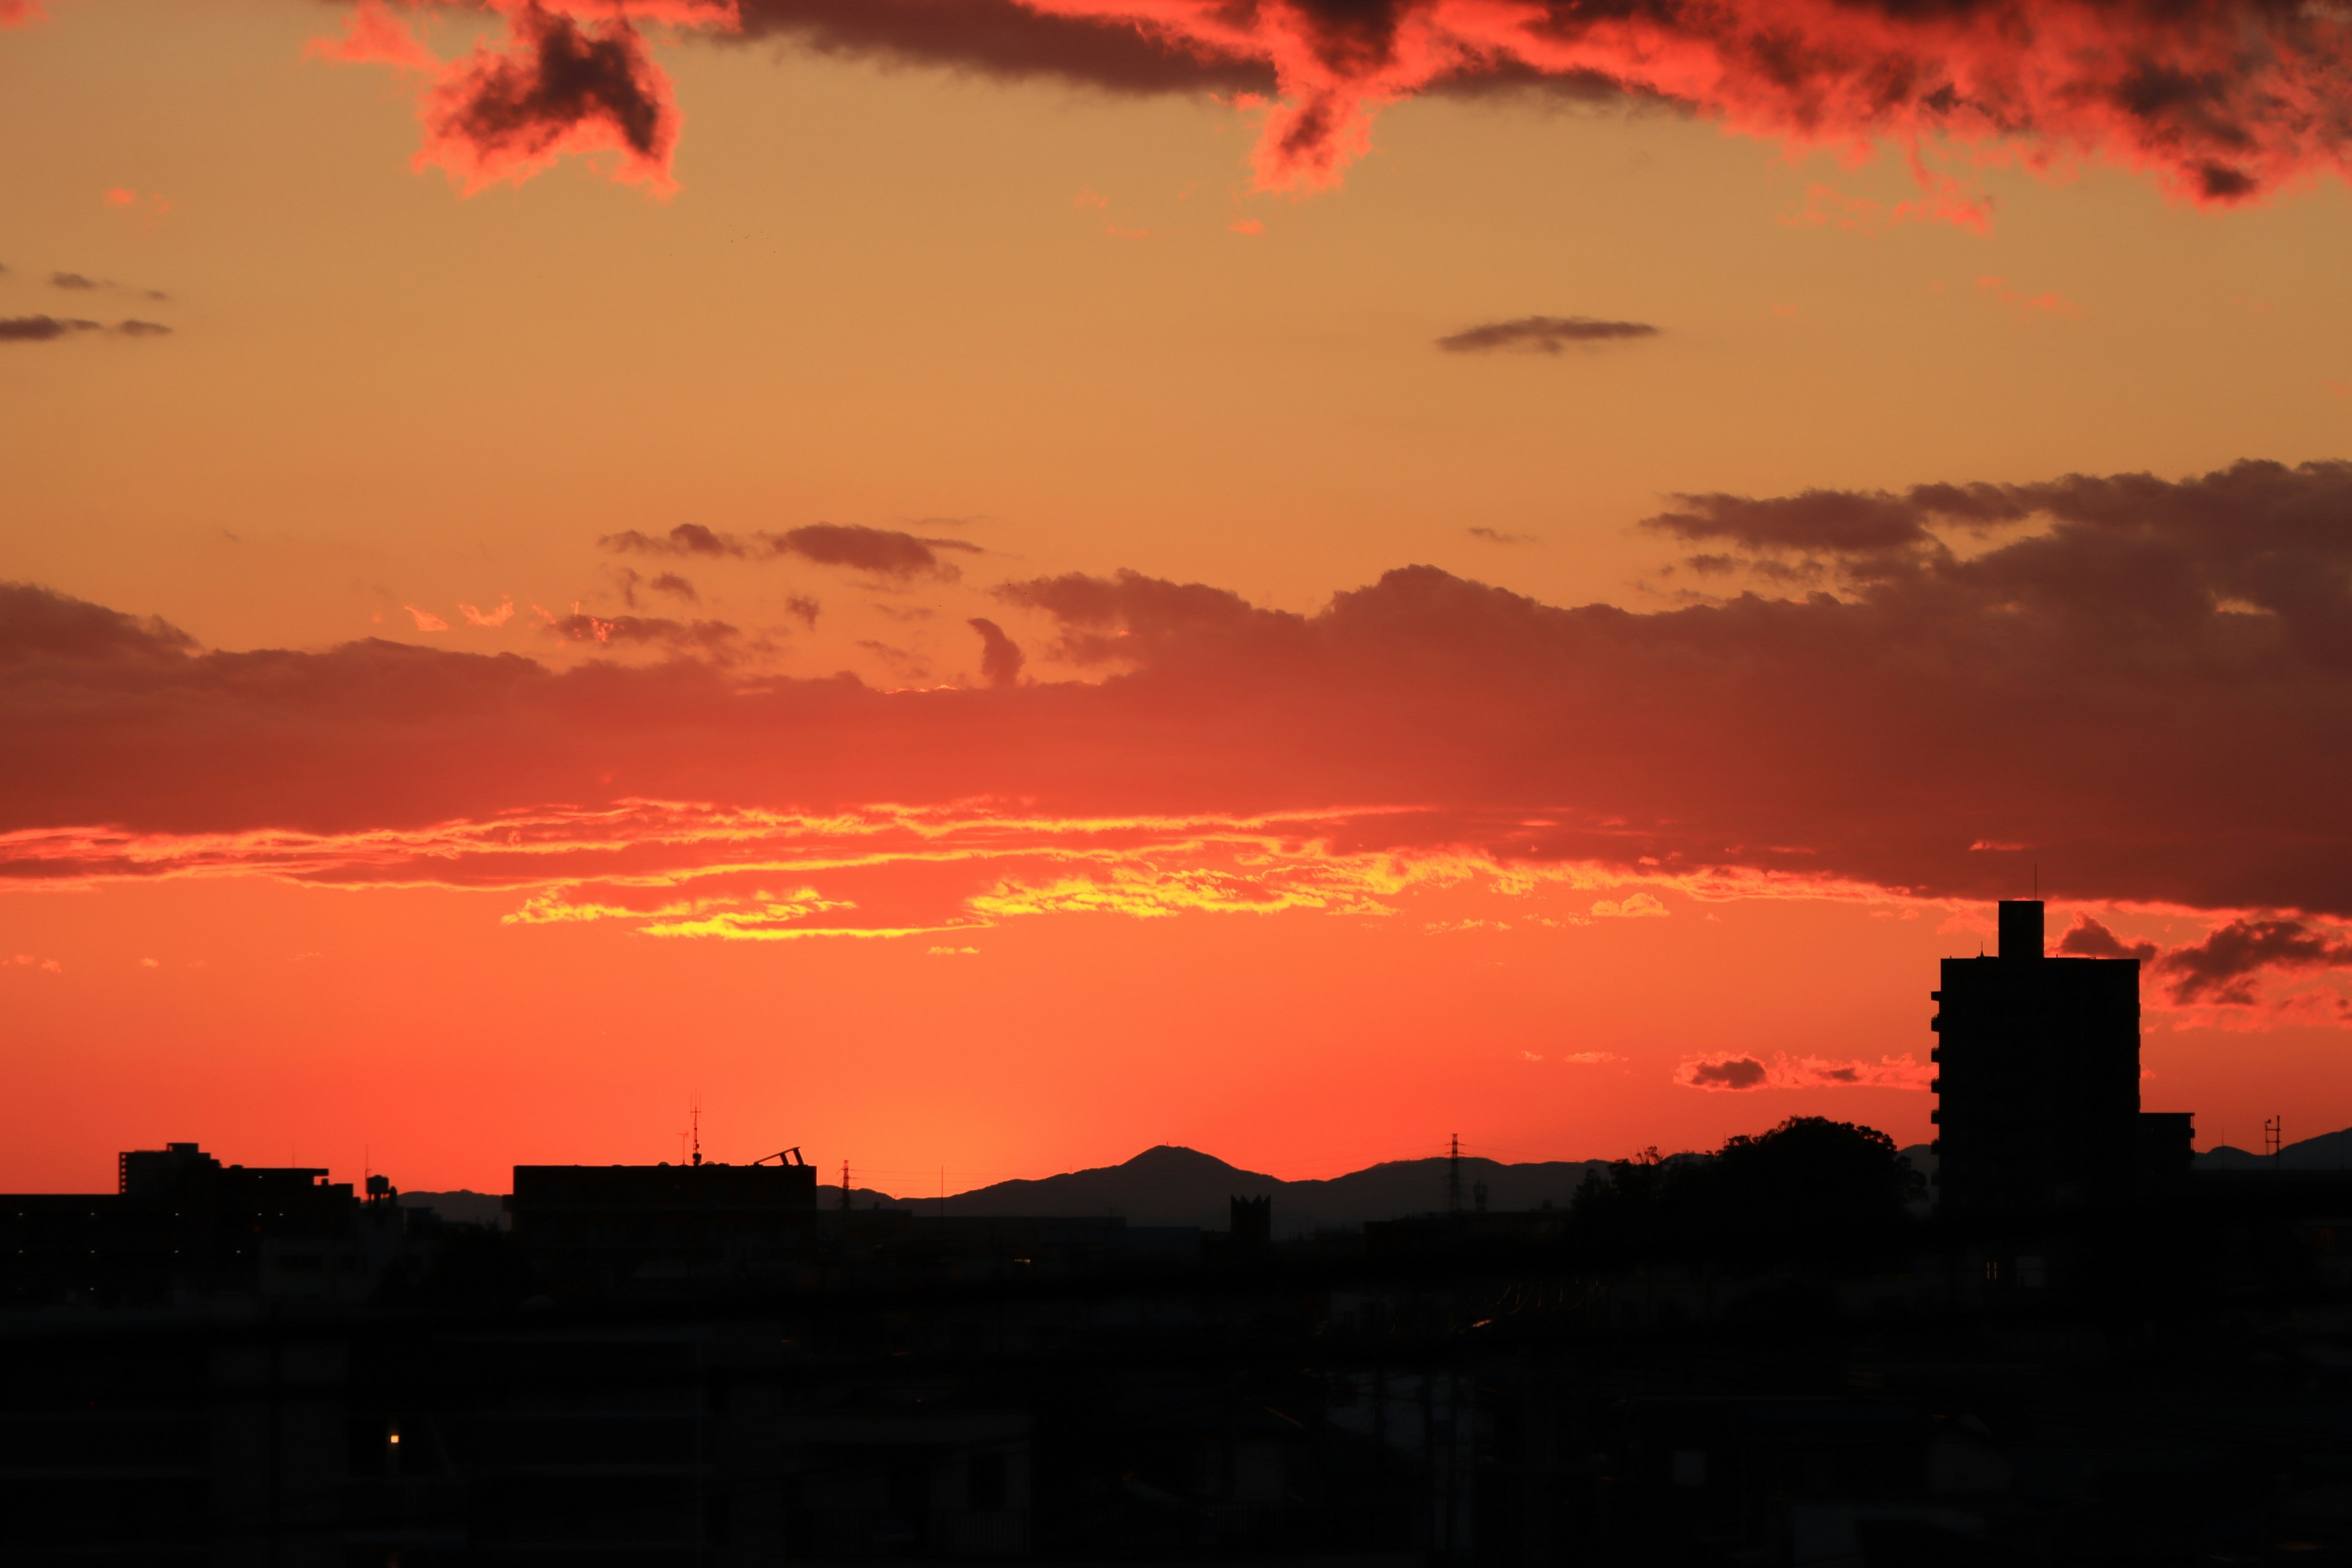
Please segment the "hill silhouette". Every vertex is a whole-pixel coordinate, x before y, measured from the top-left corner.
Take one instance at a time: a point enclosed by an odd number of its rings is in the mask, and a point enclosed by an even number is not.
[[[2240,1170],[2280,1169],[2290,1170],[2352,1170],[2352,1128],[2284,1144],[2276,1158],[2228,1145],[2217,1146],[2196,1156],[2195,1164],[2198,1169]]]
[[[1271,1196],[1275,1234],[1285,1237],[1444,1209],[1448,1202],[1447,1161],[1444,1156],[1384,1163],[1335,1178],[1290,1181],[1237,1167],[1216,1157],[1181,1146],[1160,1145],[1119,1164],[1033,1179],[1016,1179],[948,1195],[942,1207],[948,1215],[1031,1216],[1119,1215],[1134,1225],[1192,1226],[1221,1230],[1228,1224],[1230,1197]],[[1607,1170],[1608,1161],[1506,1163],[1465,1155],[1461,1162],[1462,1205],[1472,1206],[1475,1184],[1485,1184],[1490,1209],[1564,1208],[1589,1170]],[[940,1213],[940,1199],[917,1196],[897,1200],[900,1205]],[[820,1189],[820,1205],[837,1201],[838,1187]]]
[[[1183,1146],[1160,1144],[1119,1164],[995,1184],[946,1195],[891,1195],[873,1189],[852,1188],[852,1204],[861,1209],[880,1205],[955,1215],[1041,1217],[1117,1215],[1136,1226],[1187,1226],[1220,1231],[1228,1224],[1230,1197],[1270,1196],[1275,1234],[1283,1238],[1445,1209],[1448,1202],[1448,1160],[1443,1156],[1386,1162],[1333,1178],[1286,1181]],[[1600,1160],[1508,1163],[1466,1155],[1460,1161],[1463,1206],[1473,1206],[1475,1186],[1484,1184],[1488,1208],[1500,1211],[1566,1206],[1589,1172],[1607,1172],[1612,1162]],[[2198,1169],[2352,1170],[2352,1128],[2287,1144],[2274,1167],[2269,1157],[2225,1145],[2196,1155]],[[430,1207],[454,1222],[504,1224],[499,1195],[459,1191],[401,1194],[403,1205]],[[1931,1173],[1938,1162],[1928,1144],[1904,1148],[1914,1170]],[[836,1184],[818,1187],[818,1207],[828,1211],[839,1205],[840,1190]]]

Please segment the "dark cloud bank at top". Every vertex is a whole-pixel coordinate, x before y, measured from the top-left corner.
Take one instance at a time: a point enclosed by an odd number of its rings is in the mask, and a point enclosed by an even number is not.
[[[2007,151],[2033,166],[2103,157],[2153,174],[2170,192],[2198,203],[2236,203],[2314,173],[2345,173],[2352,136],[2352,23],[2339,7],[2274,0],[1496,0],[1475,6],[1433,0],[481,0],[507,21],[505,39],[456,61],[437,60],[382,0],[362,0],[351,32],[320,52],[427,73],[425,162],[440,163],[469,188],[528,174],[562,152],[616,152],[620,174],[666,190],[677,124],[667,77],[645,48],[639,24],[674,24],[710,38],[791,42],[816,52],[1082,85],[1116,93],[1243,92],[1265,100],[1255,163],[1262,185],[1297,189],[1327,185],[1370,146],[1370,120],[1381,107],[1418,93],[1526,87],[1664,101],[1707,115],[1738,131],[1802,145],[1945,139]]]
[[[1741,596],[1646,614],[1601,605],[1560,609],[1421,566],[1396,570],[1309,616],[1255,607],[1224,589],[1129,575],[1044,577],[1004,585],[983,689],[877,692],[851,679],[740,680],[714,659],[570,668],[370,640],[320,651],[201,652],[167,626],[19,585],[0,603],[0,831],[99,822],[173,834],[278,826],[332,832],[477,817],[536,804],[646,797],[798,807],[1003,797],[1071,815],[1413,806],[1406,815],[1356,817],[1346,848],[1466,846],[1530,861],[1588,860],[1674,871],[1749,867],[1971,899],[2014,891],[2031,858],[2053,897],[2174,902],[2210,910],[2352,916],[2352,837],[2340,789],[2352,731],[2352,464],[2246,465],[2178,483],[2137,476],[1756,501],[1701,497],[1656,520],[1669,532],[1813,559],[1842,588],[1794,597]],[[1093,681],[1024,679],[1018,642],[1095,674]],[[1937,532],[2022,519],[2028,531],[1957,553]]]

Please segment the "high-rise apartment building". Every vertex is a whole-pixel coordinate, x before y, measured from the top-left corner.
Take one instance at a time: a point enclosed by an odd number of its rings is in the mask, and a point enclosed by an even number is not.
[[[1938,1203],[1948,1214],[1988,1214],[2066,1208],[2116,1201],[2133,1193],[2145,1172],[2186,1161],[2189,1129],[2187,1117],[2142,1117],[2139,1110],[2139,960],[2044,956],[2044,906],[2039,900],[1999,904],[1998,953],[1976,958],[1945,959],[1933,1026],[1940,1037],[1933,1058],[1937,1064]],[[2168,1162],[2176,1141],[2181,1162]]]

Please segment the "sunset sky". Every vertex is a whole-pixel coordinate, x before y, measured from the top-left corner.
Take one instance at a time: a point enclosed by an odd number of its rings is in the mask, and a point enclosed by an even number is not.
[[[2053,949],[2144,958],[2144,1107],[2196,1112],[2200,1147],[2352,1124],[2352,29],[2342,8],[2235,0],[0,0],[0,1189],[110,1189],[116,1150],[193,1138],[226,1159],[503,1192],[512,1163],[676,1160],[693,1105],[713,1158],[801,1147],[827,1171],[905,1194],[1114,1162],[1171,1142],[1292,1179],[1464,1147],[1502,1160],[1614,1158],[1824,1113],[1925,1142],[1936,961],[1990,945],[1992,899],[2045,895]]]

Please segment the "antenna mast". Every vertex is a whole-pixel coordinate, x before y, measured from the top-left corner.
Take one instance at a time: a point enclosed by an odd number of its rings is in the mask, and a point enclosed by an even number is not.
[[[1461,1176],[1459,1138],[1456,1132],[1452,1137],[1449,1157],[1448,1194],[1449,1212],[1458,1213],[1461,1209],[1463,1194]]]
[[[840,1200],[839,1205],[842,1212],[848,1213],[852,1208],[850,1168],[848,1162],[845,1159],[842,1168]]]
[[[698,1094],[691,1106],[691,1131],[692,1145],[691,1164],[698,1167],[702,1162],[698,1136]]]

